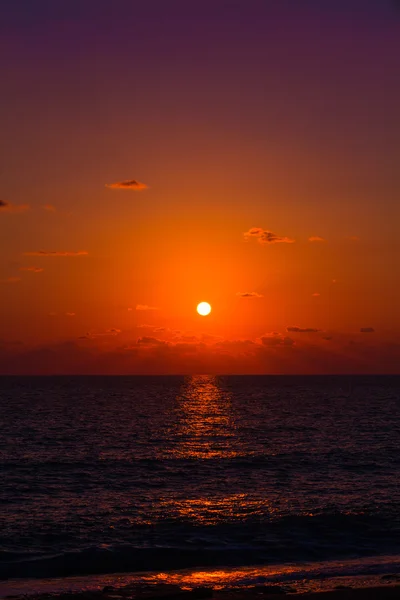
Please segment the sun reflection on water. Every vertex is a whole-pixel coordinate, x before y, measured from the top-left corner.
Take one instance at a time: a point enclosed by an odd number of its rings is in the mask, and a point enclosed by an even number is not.
[[[177,428],[174,434],[176,443],[173,451],[174,457],[200,459],[227,458],[237,456],[237,451],[235,447],[235,427],[231,413],[231,396],[219,386],[216,376],[192,376],[186,380],[185,385],[176,400]]]
[[[193,376],[186,379],[185,383],[176,399],[174,426],[171,436],[174,442],[168,453],[175,459],[193,460],[193,476],[188,475],[184,494],[178,493],[160,500],[163,514],[176,519],[203,526],[217,525],[228,521],[242,521],[247,518],[261,515],[269,503],[264,499],[250,498],[248,494],[241,491],[234,491],[237,483],[228,477],[227,470],[230,460],[242,454],[234,419],[230,395],[214,376]],[[221,472],[221,485],[211,491],[204,489],[204,493],[199,495],[199,489],[196,483],[196,469],[208,469],[207,460],[222,459],[219,465]]]

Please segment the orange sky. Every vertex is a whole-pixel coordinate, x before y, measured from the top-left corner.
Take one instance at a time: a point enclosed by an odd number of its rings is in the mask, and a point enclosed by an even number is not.
[[[153,33],[150,26],[154,14],[142,6],[136,15],[140,32],[134,40],[122,16],[115,13],[65,15],[65,5],[51,14],[41,10],[22,23],[4,10],[0,65],[5,86],[0,169],[0,373],[133,373],[234,372],[241,373],[400,372],[399,259],[400,250],[398,236],[400,181],[395,158],[400,155],[399,19],[391,7],[370,1],[358,20],[339,3],[328,4],[326,14],[310,1],[309,14],[256,1],[214,12],[210,3],[193,2],[192,12],[173,0],[174,14],[160,4]],[[197,315],[196,304],[205,299],[214,308],[208,318]],[[131,180],[143,183],[120,188],[108,185]],[[126,16],[131,16],[129,3],[123,3]]]

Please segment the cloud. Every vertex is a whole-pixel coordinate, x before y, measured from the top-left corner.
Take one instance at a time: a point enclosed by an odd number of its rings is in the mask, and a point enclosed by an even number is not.
[[[139,311],[151,311],[160,310],[158,309],[160,308],[147,305],[140,304],[136,305],[136,310]]]
[[[378,336],[366,343],[361,339],[358,343],[348,344],[349,334],[342,338],[335,335],[335,343],[325,341],[319,336],[315,336],[312,344],[307,337],[294,340],[286,334],[267,333],[257,340],[246,339],[238,340],[223,339],[214,343],[171,341],[166,341],[150,335],[131,339],[121,338],[110,333],[110,337],[89,341],[86,336],[78,340],[46,345],[18,345],[14,347],[0,344],[0,373],[17,375],[86,374],[118,375],[123,374],[141,375],[170,374],[189,375],[193,373],[226,374],[313,374],[400,373],[400,337],[393,343],[381,342]],[[229,392],[224,381],[218,382],[213,379],[217,399],[225,406],[225,394]]]
[[[66,312],[65,315],[69,317],[73,317],[77,315],[76,314],[75,312]]]
[[[30,206],[27,204],[19,205],[15,205],[2,200],[0,200],[0,214],[3,213],[15,213],[13,214],[23,213],[29,210]]]
[[[200,341],[197,335],[180,335],[175,339],[177,339],[181,342],[186,343],[195,343]]]
[[[168,344],[167,342],[154,337],[147,336],[143,336],[143,337],[138,339],[137,342],[138,345],[155,346],[165,346]]]
[[[262,298],[263,296],[263,295],[256,292],[237,292],[237,296],[245,298],[249,297],[258,298]]]
[[[37,273],[45,271],[43,270],[45,269],[33,266],[32,266],[30,267],[20,267],[19,271],[28,271]]]
[[[274,334],[267,334],[261,337],[260,339],[263,346],[275,347],[278,346],[292,346],[296,343],[293,339],[287,336],[281,336]]]
[[[88,251],[47,251],[42,250],[38,251],[31,251],[22,253],[26,256],[47,257],[69,257],[84,256],[88,255]]]
[[[360,333],[373,333],[375,332],[374,328],[370,327],[364,327],[360,329]]]
[[[110,184],[106,184],[106,187],[110,189],[121,189],[138,191],[146,189],[148,189],[147,185],[136,180],[127,180],[123,181]]]
[[[303,328],[296,326],[289,326],[291,327],[287,327],[286,330],[287,332],[298,333],[316,333],[320,331],[319,329],[311,328]]]
[[[317,292],[316,292],[311,295],[314,297],[319,297],[321,294]]]
[[[253,341],[248,339],[236,339],[234,340],[225,340],[217,341],[214,346],[214,349],[218,351],[223,351],[224,353],[228,353],[232,355],[245,356],[249,356],[254,353],[257,348],[257,344]],[[213,347],[210,348],[213,349]]]
[[[265,245],[263,244],[286,243],[294,243],[296,240],[286,237],[278,236],[278,235],[270,231],[255,227],[250,229],[244,233],[245,239],[248,239],[249,237],[253,237],[257,238],[259,243]]]
[[[42,204],[42,209],[47,211],[50,212],[56,212],[56,207],[54,205],[50,204],[44,204],[43,206]]]
[[[310,242],[325,242],[327,241],[323,238],[319,236],[312,236],[308,238],[309,243]]]
[[[0,280],[0,283],[18,283],[21,279],[22,278],[12,276],[5,279]]]
[[[115,328],[111,328],[103,331],[90,331],[86,333],[86,335],[80,337],[79,339],[94,339],[104,337],[114,337],[120,334],[122,330]]]

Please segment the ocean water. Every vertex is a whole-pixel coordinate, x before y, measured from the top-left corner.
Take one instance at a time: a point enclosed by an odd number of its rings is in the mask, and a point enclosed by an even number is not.
[[[208,573],[208,580],[226,579],[249,582],[269,581],[308,572],[333,576],[369,573],[382,574],[398,569],[400,562],[400,377],[175,376],[171,377],[0,377],[0,579],[41,578],[140,572],[146,581],[158,581],[169,572],[171,581],[178,581],[189,570]]]

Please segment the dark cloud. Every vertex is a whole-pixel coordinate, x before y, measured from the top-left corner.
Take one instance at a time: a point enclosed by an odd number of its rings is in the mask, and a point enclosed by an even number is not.
[[[119,189],[139,191],[142,190],[146,189],[149,187],[147,185],[136,180],[126,180],[124,181],[118,182],[110,184],[106,184],[106,187],[110,189]]]
[[[250,236],[251,237],[257,238],[260,244],[288,243],[294,243],[296,240],[286,237],[280,236],[270,231],[255,227],[250,229],[243,234],[247,240]]]
[[[319,329],[311,328],[303,328],[296,326],[289,326],[291,327],[287,327],[286,330],[287,332],[298,333],[316,333],[320,331]]]
[[[245,298],[249,297],[256,298],[262,298],[263,296],[263,295],[256,292],[237,292],[237,296]]]
[[[88,255],[88,251],[46,251],[42,250],[40,251],[36,251],[24,252],[25,256],[48,257],[67,257],[84,256]]]
[[[29,210],[30,206],[27,204],[19,205],[15,205],[2,200],[0,200],[0,214],[3,213],[15,213],[13,214],[23,213]]]
[[[360,329],[360,333],[373,333],[375,332],[374,328],[370,327],[365,327]]]

